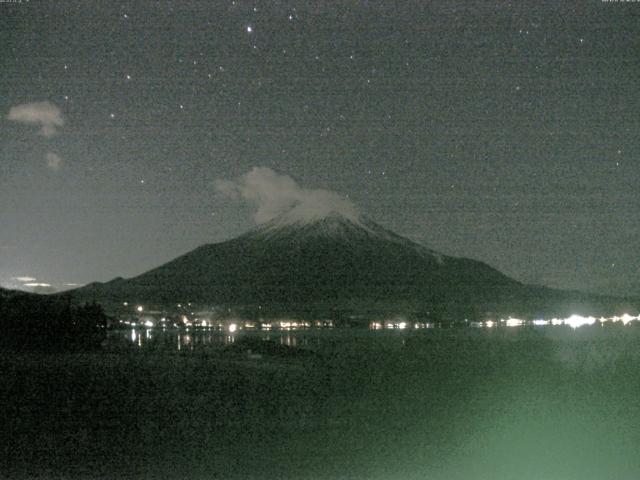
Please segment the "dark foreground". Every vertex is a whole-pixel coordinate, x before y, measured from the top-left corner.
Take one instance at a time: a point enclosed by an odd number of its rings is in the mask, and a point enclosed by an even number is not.
[[[312,347],[318,355],[250,360],[216,350],[184,353],[148,352],[70,354],[0,354],[0,399],[1,411],[0,478],[102,478],[181,479],[185,478],[398,479],[640,479],[640,326],[623,327],[584,327],[578,331],[509,329],[488,332],[471,330],[409,333],[334,334]]]

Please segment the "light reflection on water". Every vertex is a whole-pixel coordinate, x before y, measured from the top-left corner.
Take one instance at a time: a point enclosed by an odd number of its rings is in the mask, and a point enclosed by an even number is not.
[[[515,331],[530,328],[548,334],[562,330],[574,331],[615,325],[624,326],[640,323],[640,315],[636,316],[626,313],[620,316],[601,317],[574,315],[564,318],[543,319],[499,318],[481,321],[464,319],[458,322],[444,323],[429,321],[411,321],[400,315],[369,322],[366,327],[354,328],[336,328],[333,320],[322,320],[312,321],[289,319],[262,321],[245,321],[238,319],[213,321],[184,318],[186,323],[180,323],[170,326],[164,317],[154,323],[149,317],[146,322],[139,321],[121,320],[122,330],[111,332],[109,340],[112,346],[126,340],[125,344],[129,347],[166,350],[191,351],[203,348],[221,348],[234,343],[236,337],[248,334],[257,335],[264,339],[271,340],[290,347],[304,347],[309,345],[309,338],[313,339],[314,345],[319,345],[322,337],[333,331],[341,337],[345,337],[345,331],[359,331],[377,335],[396,334],[408,335],[412,332],[425,334],[455,328],[470,331],[496,332]]]
[[[318,343],[317,332],[301,331],[292,331],[272,332],[268,331],[227,333],[229,332],[201,329],[189,329],[188,331],[177,329],[133,328],[129,330],[111,331],[108,336],[108,345],[116,345],[120,341],[124,340],[125,344],[143,349],[150,348],[165,350],[193,351],[203,347],[212,348],[221,348],[233,344],[238,337],[245,335],[259,335],[262,339],[276,342],[289,347],[305,347],[314,343],[310,337],[315,338],[315,343]]]
[[[448,331],[467,332],[462,335],[473,335],[473,331],[487,335],[504,335],[511,331],[516,332],[527,328],[550,336],[584,332],[585,334],[594,329],[600,330],[606,326],[616,326],[627,331],[628,324],[637,324],[638,317],[627,316],[606,318],[583,317],[574,315],[565,319],[538,320],[525,320],[513,318],[482,322],[472,322],[460,324],[465,328],[457,329],[450,325],[445,325],[426,322],[409,322],[403,321],[371,322],[367,328],[313,328],[301,323],[294,327],[290,323],[284,328],[273,329],[271,324],[266,328],[247,327],[240,323],[231,325],[237,328],[204,328],[200,327],[180,328],[142,328],[138,326],[125,330],[117,330],[109,333],[108,344],[115,346],[124,344],[130,347],[168,351],[192,351],[207,348],[221,348],[233,344],[237,338],[247,335],[252,335],[290,347],[313,348],[332,338],[362,337],[388,339],[390,343],[404,346],[407,338],[417,335],[422,336],[438,335]]]

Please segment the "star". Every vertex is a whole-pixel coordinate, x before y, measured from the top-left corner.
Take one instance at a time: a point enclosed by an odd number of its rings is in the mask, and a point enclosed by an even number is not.
[[[252,33],[253,31],[253,27],[250,25],[249,24],[246,28],[247,33]]]

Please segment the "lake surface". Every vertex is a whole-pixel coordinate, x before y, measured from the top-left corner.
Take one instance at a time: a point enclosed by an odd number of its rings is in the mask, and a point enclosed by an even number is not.
[[[607,322],[572,326],[568,324],[555,325],[549,322],[542,325],[531,322],[525,325],[520,321],[489,327],[477,324],[450,326],[422,323],[400,328],[392,323],[387,327],[378,323],[371,323],[368,328],[294,327],[261,329],[254,326],[247,328],[233,324],[231,329],[227,327],[205,328],[200,327],[182,328],[145,328],[141,327],[123,328],[108,332],[107,347],[125,347],[146,351],[210,351],[233,345],[235,341],[249,336],[291,347],[322,351],[323,346],[339,343],[345,346],[355,343],[361,348],[386,346],[400,348],[427,342],[462,340],[494,340],[529,337],[559,342],[600,341],[605,342],[612,338],[634,339],[640,331],[640,323],[634,317],[634,321],[625,323]]]
[[[397,479],[594,479],[640,479],[640,328],[634,321],[628,324],[595,324],[573,329],[567,326],[427,329],[308,329],[292,331],[215,331],[204,329],[140,329],[112,332],[107,353],[47,355],[0,355],[0,400],[3,406],[2,475],[8,478],[178,478]],[[225,355],[226,347],[249,335],[308,350],[315,355],[288,360]]]

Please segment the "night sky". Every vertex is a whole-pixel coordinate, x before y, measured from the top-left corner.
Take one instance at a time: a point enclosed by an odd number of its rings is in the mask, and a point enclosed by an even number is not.
[[[200,245],[230,239],[255,225],[255,206],[224,194],[219,187],[261,167],[303,189],[327,189],[350,199],[368,218],[443,253],[479,259],[524,282],[607,293],[640,295],[640,165],[640,3],[589,1],[307,1],[24,1],[0,4],[0,285],[13,288],[46,283],[57,289],[141,273]]]

